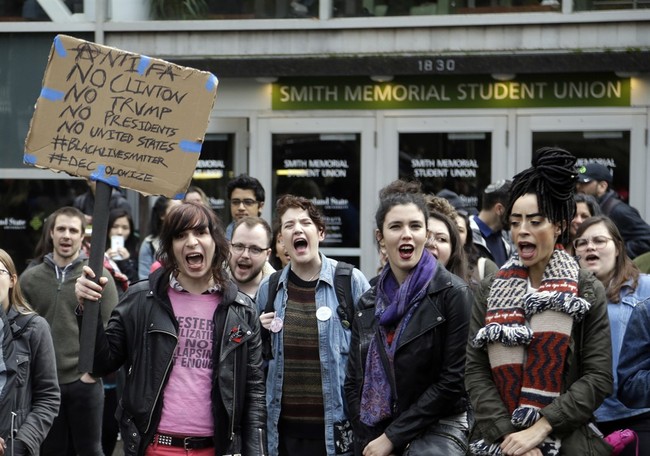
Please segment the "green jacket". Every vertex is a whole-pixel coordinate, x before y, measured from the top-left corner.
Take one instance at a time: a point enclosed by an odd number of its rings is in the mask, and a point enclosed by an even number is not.
[[[608,454],[603,442],[585,431],[585,427],[592,418],[592,414],[612,391],[611,354],[611,342],[605,290],[592,273],[581,269],[579,277],[579,295],[593,304],[582,322],[574,324],[563,377],[562,393],[541,411],[553,428],[553,434],[563,439],[560,455],[592,455]],[[510,420],[510,415],[498,392],[493,380],[487,352],[484,348],[475,348],[469,342],[467,352],[465,383],[475,415],[476,421],[470,441],[474,441],[483,438],[490,442],[499,442],[506,434],[517,432]],[[484,326],[487,300],[494,275],[483,282],[477,293],[470,322],[469,338],[471,342],[479,329]]]
[[[57,268],[52,259],[51,254],[47,254],[43,262],[24,271],[20,277],[20,285],[25,296],[30,305],[49,323],[55,350],[58,380],[59,384],[67,384],[72,383],[80,379],[82,375],[78,370],[78,365],[80,345],[79,336],[80,330],[75,311],[78,305],[74,290],[76,280],[81,274],[83,265],[87,264],[87,259],[80,257],[64,268]],[[101,317],[105,325],[113,308],[117,305],[118,295],[114,282],[109,272],[104,269],[103,276],[108,277],[109,281],[104,288],[101,303]]]

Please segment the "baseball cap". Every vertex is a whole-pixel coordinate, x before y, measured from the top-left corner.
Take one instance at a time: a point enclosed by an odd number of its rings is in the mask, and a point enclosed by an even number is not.
[[[436,196],[444,198],[456,209],[463,207],[463,203],[459,195],[451,190],[445,188],[438,192]]]
[[[612,182],[612,175],[607,166],[598,163],[587,163],[587,164],[579,168],[578,182],[583,183],[587,183],[593,181],[605,181],[611,184]]]

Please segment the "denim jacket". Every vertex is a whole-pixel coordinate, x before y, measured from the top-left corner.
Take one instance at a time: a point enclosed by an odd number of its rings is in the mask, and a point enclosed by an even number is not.
[[[330,307],[332,316],[326,321],[318,321],[319,345],[323,398],[325,417],[325,437],[327,454],[331,456],[339,454],[352,454],[352,447],[349,452],[337,453],[335,449],[335,427],[349,429],[347,404],[345,402],[343,388],[351,336],[351,330],[343,328],[337,313],[338,302],[334,287],[334,274],[337,262],[320,254],[322,262],[321,270],[316,289],[316,307]],[[284,374],[283,339],[283,331],[271,334],[271,343],[273,359],[269,361],[266,386],[268,449],[270,456],[277,456],[279,447],[278,424],[281,412],[281,402]],[[284,319],[287,299],[287,284],[290,264],[282,270],[274,305],[277,318]],[[358,269],[354,269],[351,282],[352,294],[357,309],[360,296],[370,287],[366,278]],[[264,310],[268,297],[268,276],[261,283],[256,300],[261,314]]]
[[[638,303],[631,315],[622,345],[617,372],[619,381],[618,388],[618,396],[621,402],[630,407],[650,407],[650,298]]]
[[[612,347],[613,376],[614,394],[606,398],[602,405],[596,410],[595,415],[597,423],[623,419],[645,413],[650,412],[650,408],[628,408],[619,400],[616,394],[619,385],[617,371],[623,340],[630,316],[636,306],[650,301],[650,275],[640,274],[637,289],[631,290],[630,283],[626,283],[621,290],[619,303],[608,302],[608,315],[610,323]]]

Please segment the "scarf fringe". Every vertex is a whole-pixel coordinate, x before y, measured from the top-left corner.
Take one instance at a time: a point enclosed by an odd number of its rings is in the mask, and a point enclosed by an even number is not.
[[[565,313],[572,317],[578,322],[582,320],[591,307],[590,303],[584,299],[572,293],[564,292],[558,292],[540,291],[542,292],[531,293],[525,296],[524,301],[524,307],[527,317],[549,310]]]
[[[484,347],[489,343],[499,342],[506,346],[515,346],[526,345],[532,340],[533,332],[529,327],[522,325],[505,325],[498,323],[490,323],[478,331],[472,343],[475,348],[480,348]]]
[[[469,455],[474,456],[503,456],[503,454],[499,444],[495,443],[490,444],[483,439],[481,439],[469,444]],[[559,452],[561,447],[561,440],[548,437],[546,438],[539,447],[543,455],[544,456],[559,456]]]
[[[502,456],[502,452],[499,444],[495,443],[491,444],[482,439],[474,442],[469,445],[469,454],[473,456]]]
[[[537,408],[529,406],[520,406],[515,409],[512,414],[511,418],[511,422],[516,428],[521,429],[525,429],[531,426],[541,418],[541,414]]]

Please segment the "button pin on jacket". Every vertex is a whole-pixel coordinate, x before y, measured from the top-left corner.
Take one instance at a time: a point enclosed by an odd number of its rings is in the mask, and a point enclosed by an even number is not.
[[[270,327],[270,331],[274,333],[277,333],[281,331],[283,327],[283,321],[280,317],[275,317],[271,322]]]
[[[317,319],[321,321],[326,321],[330,319],[332,315],[332,311],[330,308],[326,307],[319,307],[316,312]]]

